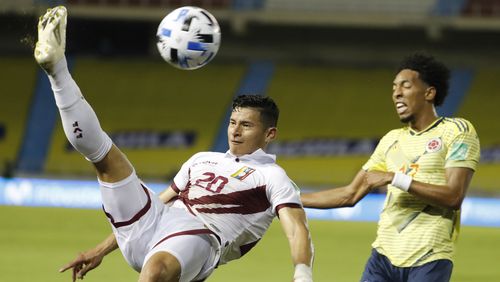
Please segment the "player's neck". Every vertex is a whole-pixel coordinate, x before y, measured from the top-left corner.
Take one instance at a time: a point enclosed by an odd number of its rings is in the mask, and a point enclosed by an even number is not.
[[[411,129],[417,132],[424,130],[428,127],[438,119],[438,115],[434,109],[431,111],[427,112],[415,117],[414,120],[409,122],[409,125]]]

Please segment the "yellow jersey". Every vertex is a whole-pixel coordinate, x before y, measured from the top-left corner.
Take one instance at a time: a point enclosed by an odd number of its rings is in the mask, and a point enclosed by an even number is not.
[[[453,167],[463,167],[475,170],[480,158],[480,148],[478,136],[472,124],[467,120],[460,118],[449,118],[441,117],[419,133],[407,126],[390,131],[380,141],[371,157],[363,167],[364,170],[371,171],[401,172],[409,175],[416,181],[438,185],[446,185],[445,169]],[[372,245],[379,253],[388,257],[392,264],[399,267],[407,267],[418,266],[434,260],[443,259],[452,260],[460,224],[460,211],[431,205],[389,184],[383,209],[380,216],[376,239]]]

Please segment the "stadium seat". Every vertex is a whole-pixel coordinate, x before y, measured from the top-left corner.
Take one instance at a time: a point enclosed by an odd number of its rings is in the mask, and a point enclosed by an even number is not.
[[[496,17],[500,16],[500,2],[496,0],[467,0],[462,13],[464,16],[481,17]]]
[[[299,66],[281,65],[277,67],[269,91],[269,95],[276,99],[281,108],[278,141],[302,140],[319,138],[330,139],[344,138],[363,139],[378,139],[387,131],[400,125],[397,119],[391,100],[391,91],[393,75],[393,70],[387,69]],[[299,183],[307,185],[323,185],[327,183],[349,181],[367,159],[368,155],[356,155],[323,156],[319,155],[278,157],[278,161],[287,171],[292,178]]]
[[[0,168],[3,168],[6,162],[15,162],[21,147],[24,130],[29,111],[31,99],[33,94],[38,67],[31,58],[21,57],[0,57],[0,77],[2,77],[2,101],[0,104],[0,124],[3,128],[3,138],[0,138]]]
[[[477,71],[470,90],[469,90],[457,115],[465,118],[471,121],[474,125],[481,141],[481,150],[500,146],[500,138],[498,134],[500,131],[500,124],[496,121],[499,120],[495,116],[498,111],[498,106],[500,103],[500,97],[495,90],[500,88],[500,82],[498,79],[500,76],[500,69],[488,68],[482,68]],[[471,188],[485,190],[498,193],[498,173],[500,170],[500,165],[498,162],[494,163],[489,163],[485,161],[480,163],[479,167],[472,181]]]

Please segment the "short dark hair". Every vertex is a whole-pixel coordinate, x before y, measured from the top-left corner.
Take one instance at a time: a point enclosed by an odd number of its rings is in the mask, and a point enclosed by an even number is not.
[[[448,93],[450,74],[450,70],[443,63],[438,61],[432,56],[423,52],[417,52],[408,56],[402,60],[398,68],[397,73],[405,69],[409,69],[418,72],[420,79],[430,86],[434,87],[436,90],[436,95],[434,99],[434,105],[438,106],[442,105]]]
[[[264,96],[256,95],[241,95],[236,97],[233,101],[232,107],[233,111],[237,108],[253,108],[257,109],[260,113],[261,119],[263,123],[267,128],[272,127],[276,127],[278,121],[279,115],[279,111],[278,107],[272,98]]]

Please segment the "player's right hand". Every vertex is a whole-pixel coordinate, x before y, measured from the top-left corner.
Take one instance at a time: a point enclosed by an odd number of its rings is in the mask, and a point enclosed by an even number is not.
[[[58,6],[48,10],[44,15],[39,18],[38,27],[38,40],[35,47],[34,56],[39,65],[48,73],[50,74],[53,66],[63,58],[65,50],[66,40],[66,31],[67,11],[64,6]]]
[[[72,270],[72,280],[73,282],[77,279],[83,279],[87,272],[99,266],[105,256],[94,249],[90,250],[79,254],[74,260],[62,267],[62,268],[58,271],[62,273],[71,268]]]

